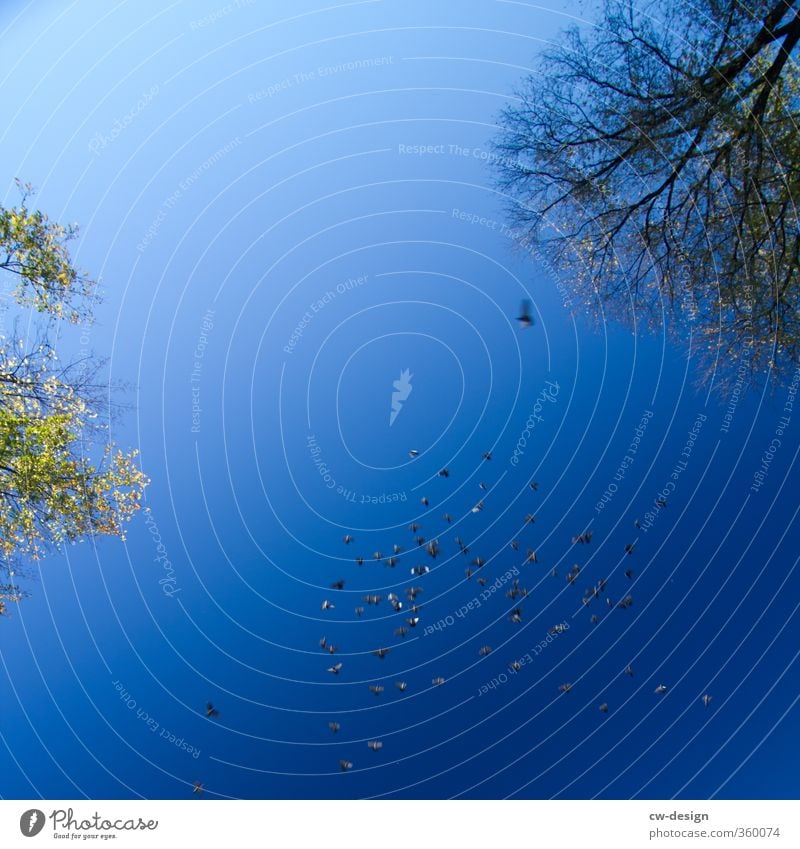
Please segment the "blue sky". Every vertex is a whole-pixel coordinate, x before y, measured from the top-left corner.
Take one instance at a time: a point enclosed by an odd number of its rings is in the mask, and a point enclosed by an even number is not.
[[[196,779],[210,797],[571,798],[792,798],[797,796],[798,696],[797,462],[800,410],[776,438],[788,395],[754,390],[743,395],[725,426],[731,395],[696,388],[696,362],[673,343],[565,308],[568,285],[513,243],[505,227],[505,201],[494,187],[490,144],[498,115],[538,53],[582,8],[506,2],[205,3],[145,3],[3,3],[4,205],[15,202],[14,176],[35,184],[38,205],[59,221],[81,223],[75,261],[102,280],[105,296],[94,325],[65,337],[65,348],[88,345],[109,358],[108,375],[128,384],[129,411],[112,425],[116,442],[137,447],[152,485],[126,540],[91,541],[43,561],[29,598],[0,625],[0,796],[7,798],[187,798]],[[385,596],[421,585],[419,624],[403,638],[392,635],[409,613],[394,614]],[[628,609],[581,603],[582,591],[603,578],[612,601],[634,596]],[[408,368],[413,387],[391,427],[393,382]],[[443,550],[435,560],[413,549],[412,521]],[[521,332],[514,321],[522,297],[532,300],[536,327]],[[775,438],[780,440],[760,489],[753,491],[754,477]],[[475,555],[484,558],[485,588],[463,572]],[[395,570],[369,559],[402,545]],[[530,593],[511,601],[511,573]],[[317,647],[321,636],[340,647],[334,658]],[[572,546],[571,537],[589,528],[591,544]],[[221,711],[214,721],[203,716],[207,699]],[[547,642],[548,629],[563,621],[570,627]],[[575,562],[582,570],[574,586],[564,579]],[[369,592],[385,597],[378,607],[360,601]],[[417,563],[434,567],[422,578],[409,574]],[[667,508],[652,506],[669,485]],[[507,619],[519,603],[524,622]],[[529,546],[540,562],[523,564]]]

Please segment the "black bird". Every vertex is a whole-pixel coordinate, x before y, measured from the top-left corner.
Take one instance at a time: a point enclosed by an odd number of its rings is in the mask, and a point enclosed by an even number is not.
[[[534,323],[534,320],[531,314],[531,303],[527,300],[522,300],[520,308],[520,314],[517,319],[523,329],[531,327]]]

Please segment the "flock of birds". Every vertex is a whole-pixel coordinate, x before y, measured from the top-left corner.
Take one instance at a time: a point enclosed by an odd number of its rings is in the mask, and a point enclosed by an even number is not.
[[[389,592],[385,596],[375,593],[365,593],[353,610],[357,618],[364,617],[367,608],[376,607],[386,602],[397,616],[393,636],[401,640],[421,624],[423,586],[413,582],[400,593]],[[403,558],[426,556],[432,562],[443,553],[438,536],[429,539],[422,535],[422,525],[416,520],[407,527],[414,543],[407,547],[397,543],[392,544],[390,554],[377,550],[368,558],[362,554],[354,557],[357,567],[363,567],[368,559],[375,564],[382,563],[388,568],[396,568]],[[601,579],[584,589],[581,602],[586,608],[596,601],[610,610],[630,608],[634,602],[632,594],[626,592],[616,601],[607,592],[608,580]],[[520,601],[530,594],[519,577],[510,580],[505,596],[510,600],[509,621],[517,626],[524,621],[524,611]],[[476,555],[467,561],[464,573],[467,580],[475,577],[479,586],[484,587],[488,580],[480,573],[486,563],[484,556]],[[334,657],[341,648],[324,634],[318,641],[319,651]],[[413,579],[423,578],[432,571],[428,561],[410,566],[409,572]],[[593,531],[583,530],[570,538],[574,546],[588,546],[592,543]],[[529,302],[523,301],[518,321],[524,329],[533,325]],[[580,564],[574,564],[565,575],[567,584],[577,584],[582,572]],[[540,561],[535,549],[526,546],[523,564],[535,564]],[[469,557],[471,547],[458,535],[452,539],[464,557]],[[344,669],[344,661],[334,661],[326,669],[327,674],[338,677]],[[371,651],[372,655],[383,661],[392,649],[383,644]],[[321,600],[319,608],[323,613],[337,608],[333,596]],[[368,692],[379,698],[385,691],[381,683],[368,684]],[[548,634],[563,634],[569,626],[561,621],[548,629]],[[204,715],[211,720],[219,717],[219,711],[208,701]],[[383,740],[367,740],[367,748],[376,753],[383,749]],[[341,722],[332,719],[326,724],[331,734],[338,734],[342,728]],[[344,591],[346,579],[338,578],[329,584],[332,591]],[[535,514],[529,512],[520,520],[523,528],[535,524]],[[343,757],[339,762],[339,770],[346,772],[353,768],[353,761]],[[394,689],[404,694],[410,686],[406,680],[395,680]],[[355,536],[349,532],[342,535],[342,542],[346,547],[355,544]],[[442,687],[447,679],[438,674],[431,679],[431,687]],[[565,694],[573,689],[572,681],[558,684],[558,692]],[[472,515],[484,511],[484,501],[480,498],[471,509]],[[494,650],[488,644],[477,649],[480,657],[488,656]],[[660,697],[668,691],[668,686],[661,682],[653,692]],[[520,552],[521,540],[514,539],[509,542],[511,551]],[[442,517],[446,529],[455,519],[446,511]],[[195,781],[193,787],[194,794],[203,794],[203,782]],[[518,672],[522,665],[519,660],[511,660],[508,668]],[[452,476],[448,467],[438,471],[438,477],[448,479]],[[599,713],[608,714],[610,709],[607,701],[598,705]],[[701,696],[701,703],[707,708],[713,698],[707,693]],[[632,555],[636,545],[635,541],[625,545],[625,554]],[[635,573],[629,567],[623,571],[625,578],[632,582]],[[414,460],[420,456],[418,448],[408,451],[409,459]],[[600,615],[591,612],[588,620],[593,624],[599,623]],[[531,481],[527,486],[533,492],[539,492],[539,482]],[[421,507],[428,508],[431,502],[426,495],[420,498]],[[484,464],[492,460],[491,450],[481,454]],[[478,487],[482,493],[490,488],[485,481],[479,481]],[[633,667],[628,664],[623,674],[634,677]],[[558,569],[552,569],[549,576],[558,578]],[[662,498],[659,508],[667,507]]]

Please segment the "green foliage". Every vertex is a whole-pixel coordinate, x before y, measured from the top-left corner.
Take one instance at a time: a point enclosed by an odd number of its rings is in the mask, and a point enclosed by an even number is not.
[[[7,257],[0,267],[20,277],[12,296],[18,305],[42,315],[35,345],[10,334],[0,335],[0,565],[12,576],[21,562],[38,560],[51,550],[100,534],[124,538],[125,525],[138,509],[148,480],[136,464],[137,451],[122,452],[110,440],[101,415],[104,387],[95,382],[101,363],[93,357],[63,365],[50,341],[53,319],[88,320],[93,283],[74,268],[65,242],[75,233],[50,222],[42,212],[28,209],[25,202],[31,190],[26,186],[21,207],[0,210],[0,252]],[[0,614],[7,612],[7,603],[19,601],[24,593],[13,583],[0,584]]]

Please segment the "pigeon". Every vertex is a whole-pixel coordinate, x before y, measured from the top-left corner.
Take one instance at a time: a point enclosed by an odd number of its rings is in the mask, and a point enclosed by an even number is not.
[[[328,726],[332,733],[338,733],[341,727],[339,723],[333,721],[328,723]]]
[[[712,699],[712,696],[708,694],[704,694],[701,699],[705,707],[709,707],[708,706]]]
[[[516,319],[524,330],[530,327],[534,324],[534,320],[531,314],[531,303],[527,300],[522,300],[520,308],[520,314]]]
[[[334,665],[328,668],[327,671],[332,674],[337,675],[339,674],[343,666],[343,662],[339,662]]]
[[[633,604],[633,600],[632,596],[628,595],[623,600],[618,603],[617,608],[625,609],[629,607]]]
[[[429,501],[427,497],[423,496],[424,497],[421,497],[420,501],[422,505],[427,507],[429,505]]]
[[[667,503],[666,499],[662,498],[658,498],[655,503],[658,508],[661,509],[665,507],[666,507]]]
[[[625,546],[625,550],[626,554],[630,555],[632,554],[635,547],[635,543],[630,543],[632,544],[626,544]]]
[[[510,621],[516,624],[522,623],[522,612],[520,608],[515,608],[511,613],[509,617]]]
[[[489,655],[492,651],[491,647],[487,645],[488,646],[484,646],[479,649],[479,655],[484,657]]]
[[[593,614],[590,618],[591,623],[596,625],[599,621],[599,617],[595,614]]]
[[[413,575],[417,576],[421,576],[426,574],[430,572],[430,568],[427,566],[420,565],[414,567],[410,570]]]
[[[438,473],[439,476],[444,478],[448,478],[450,474],[448,469],[446,468],[442,468]]]
[[[628,665],[624,671],[625,673],[626,674],[632,677],[633,677],[634,673],[632,666]]]
[[[404,681],[397,681],[399,682],[395,682],[395,686],[400,692],[404,692],[407,688],[407,683]]]
[[[384,659],[387,654],[389,653],[389,649],[385,648],[382,648],[375,650],[371,653],[380,659]]]
[[[339,579],[331,584],[330,587],[332,589],[341,590],[344,588],[345,582],[343,579]]]
[[[592,538],[593,532],[586,532],[572,537],[572,544],[588,544]]]
[[[479,501],[472,509],[472,513],[477,513],[483,510],[484,509],[484,505],[483,501]]]
[[[520,661],[515,661],[510,662],[509,666],[512,671],[517,672],[522,668],[522,665]]]
[[[394,635],[403,638],[408,634],[408,630],[405,626],[401,626],[394,630]]]
[[[427,553],[434,559],[438,556],[439,552],[439,547],[438,540],[433,540],[427,544]]]
[[[524,522],[527,524],[531,524],[535,522],[535,517],[533,514],[529,514],[525,516]]]
[[[396,557],[388,557],[385,563],[385,567],[390,568],[394,568],[398,562]]]
[[[482,568],[485,564],[485,560],[484,559],[480,557],[475,557],[470,563],[478,568]]]
[[[379,551],[377,551],[373,553],[373,559],[376,561],[380,561],[383,557],[382,553]]]
[[[353,542],[353,536],[349,534],[345,534],[342,539],[345,544],[349,544]]]
[[[419,456],[419,451],[415,449],[411,449],[409,452],[408,456],[412,459],[417,458],[415,457]]]
[[[328,600],[324,600],[321,605],[321,609],[323,610],[334,609],[335,605],[329,601]]]
[[[443,520],[447,522],[447,523],[451,523],[453,518],[450,514],[446,513],[444,514],[443,515]]]
[[[409,527],[409,529],[412,533],[416,533],[420,528],[421,527],[420,525],[416,523],[412,523]]]
[[[399,544],[394,544],[393,547],[393,553],[396,555],[402,552],[402,548]]]
[[[668,689],[666,685],[662,684],[661,684],[656,687],[654,691],[655,693],[660,695],[664,694],[667,690]]]
[[[364,558],[362,557],[357,557],[355,561],[358,566],[363,566],[364,564]]]
[[[417,545],[421,546],[425,544],[425,537],[421,536],[417,536],[414,541],[418,544]]]
[[[519,549],[519,541],[517,540],[512,540],[510,544],[510,547],[515,551]]]
[[[374,695],[378,696],[384,691],[384,687],[381,685],[369,685],[369,689]]]
[[[636,529],[641,529],[641,525],[639,520],[637,518],[634,522],[634,525]]]
[[[378,751],[382,748],[383,744],[381,741],[374,740],[372,741],[367,741],[367,747],[374,751]]]
[[[220,714],[218,710],[215,708],[211,702],[207,702],[206,706],[206,710],[205,714],[207,718],[218,718]]]
[[[419,623],[420,619],[419,617],[411,617],[406,620],[407,624],[411,627],[415,627]]]
[[[526,562],[534,563],[538,562],[538,558],[535,551],[531,549],[527,549],[527,555]]]
[[[319,645],[320,649],[326,649],[327,645],[327,640],[326,636],[323,636],[319,641]]]
[[[572,688],[572,684],[567,682],[567,683],[560,684],[558,688],[560,692],[565,693],[569,692]]]
[[[628,579],[632,579],[634,574],[632,569],[627,569],[624,574]]]
[[[432,680],[432,685],[435,686],[440,686],[444,684],[446,680],[442,677],[434,677]]]
[[[423,592],[423,587],[407,587],[406,590],[406,594],[409,600],[413,601],[417,596]]]
[[[538,482],[529,482],[529,486],[532,491],[538,491],[539,486]]]
[[[382,599],[380,595],[369,594],[362,597],[366,603],[371,605],[375,605],[379,604]]]
[[[329,644],[327,647],[328,652],[331,654],[337,653],[335,652],[338,651],[338,647],[335,645]]]
[[[488,452],[484,452],[483,457],[484,460],[488,461],[492,459],[492,455],[491,452],[486,451]]]
[[[204,791],[203,784],[198,781],[193,781],[193,793],[195,794],[202,795]]]
[[[361,606],[359,606],[354,609],[357,616],[362,616],[364,612],[364,608]]]
[[[351,770],[353,766],[352,762],[343,759],[339,761],[340,770],[344,772]]]
[[[604,713],[608,713],[608,704],[606,703],[602,703],[599,707],[600,712],[606,714]]]
[[[488,488],[486,483],[484,482],[479,482],[479,488],[484,491],[486,491]]]

